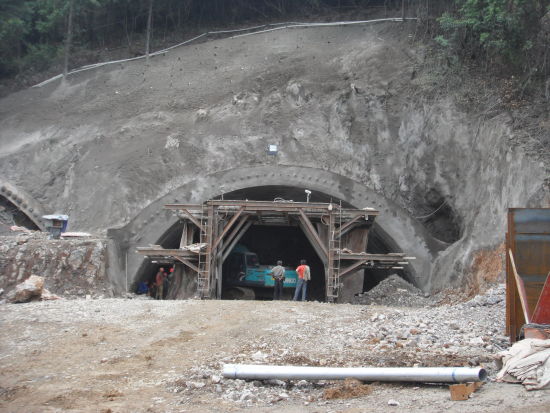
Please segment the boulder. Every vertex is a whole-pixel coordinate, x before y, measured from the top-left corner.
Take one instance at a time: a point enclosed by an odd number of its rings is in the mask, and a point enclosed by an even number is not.
[[[44,278],[36,275],[31,275],[28,279],[17,285],[15,289],[10,293],[9,301],[13,303],[22,303],[30,301],[34,299],[39,299],[42,295],[44,284]]]

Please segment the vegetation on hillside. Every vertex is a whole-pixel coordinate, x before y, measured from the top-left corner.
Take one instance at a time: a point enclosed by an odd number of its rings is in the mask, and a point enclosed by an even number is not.
[[[506,74],[520,73],[528,77],[547,77],[550,70],[550,0],[0,0],[0,79],[13,78],[22,73],[42,72],[55,63],[59,64],[65,54],[66,67],[77,66],[83,62],[69,58],[74,51],[93,50],[117,47],[127,48],[127,57],[145,53],[149,43],[152,51],[166,43],[165,38],[173,33],[197,34],[210,28],[278,21],[294,18],[308,18],[315,14],[338,15],[356,10],[365,15],[380,13],[393,16],[417,16],[423,22],[436,22],[436,30],[431,32],[451,64],[463,62],[478,64],[485,69]]]
[[[436,36],[436,41],[447,50],[448,54],[456,60],[477,62],[486,68],[495,68],[500,72],[507,74],[522,73],[548,75],[550,59],[550,2],[546,0],[458,0],[454,2],[455,10],[445,11],[438,20],[441,34]]]

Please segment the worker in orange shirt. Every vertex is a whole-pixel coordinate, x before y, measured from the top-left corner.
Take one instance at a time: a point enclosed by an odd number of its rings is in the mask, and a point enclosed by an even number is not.
[[[296,301],[300,300],[300,292],[301,294],[301,301],[306,301],[307,289],[307,282],[311,279],[310,268],[306,263],[306,260],[302,259],[299,266],[295,269],[298,275],[298,278],[295,292],[293,300]]]

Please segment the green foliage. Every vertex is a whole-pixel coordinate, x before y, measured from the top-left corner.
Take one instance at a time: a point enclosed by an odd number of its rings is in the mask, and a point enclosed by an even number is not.
[[[442,34],[435,40],[439,45],[446,46],[448,51],[464,59],[468,59],[509,68],[513,70],[522,70],[527,57],[526,52],[533,49],[540,27],[540,21],[545,12],[545,0],[455,0],[455,12],[446,12],[438,20]]]
[[[435,37],[435,41],[441,46],[445,48],[449,47],[451,43],[450,42],[448,39],[441,35],[439,35]]]
[[[146,29],[149,0],[0,0],[0,78],[15,75],[22,70],[44,70],[50,61],[57,58],[67,36],[69,5],[73,3],[72,42],[83,50],[87,48],[105,48],[127,46],[131,54],[140,54],[144,44],[136,45],[136,32],[142,37]],[[438,20],[440,30],[435,40],[447,56],[450,65],[466,59],[509,67],[550,67],[549,54],[540,44],[539,32],[541,17],[550,10],[549,0],[407,0],[408,11],[424,7],[440,16]],[[157,46],[156,39],[185,31],[194,34],[198,32],[230,25],[279,21],[309,16],[317,12],[336,12],[340,9],[349,12],[350,8],[357,8],[392,4],[399,9],[400,1],[363,0],[154,0],[153,15],[153,45]]]
[[[53,60],[59,56],[61,49],[59,46],[47,44],[37,44],[35,45],[29,45],[25,56],[18,61],[18,65],[20,70],[42,71],[48,69]]]
[[[117,4],[123,0],[0,0],[0,77],[12,76],[22,70],[45,70],[58,55],[66,35],[66,23],[70,2],[73,1],[76,15],[82,18],[81,26],[76,29],[85,30],[86,16],[91,15],[93,11],[105,6]]]

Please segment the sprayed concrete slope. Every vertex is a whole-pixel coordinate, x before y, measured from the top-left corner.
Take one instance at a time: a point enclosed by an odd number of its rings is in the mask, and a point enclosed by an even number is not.
[[[377,230],[391,247],[417,256],[411,276],[419,287],[429,291],[462,282],[477,251],[496,248],[504,239],[507,207],[548,205],[549,194],[544,190],[545,165],[528,159],[520,148],[507,146],[511,134],[505,114],[484,121],[460,111],[449,96],[430,99],[411,93],[417,63],[422,59],[422,50],[409,43],[414,26],[396,24],[296,29],[214,41],[178,48],[152,59],[148,67],[142,60],[107,66],[71,76],[66,84],[55,83],[14,94],[0,101],[0,180],[25,196],[20,203],[38,205],[34,210],[68,213],[74,230],[100,231],[109,229],[114,240],[109,268],[116,274],[123,274],[127,254],[129,276],[133,278],[143,260],[134,251],[136,246],[154,244],[177,220],[161,206],[169,202],[200,202],[227,192],[266,185],[283,185],[314,190],[357,206],[381,209]],[[441,206],[446,213],[434,223],[424,217]],[[276,158],[265,155],[268,143],[280,144]]]

